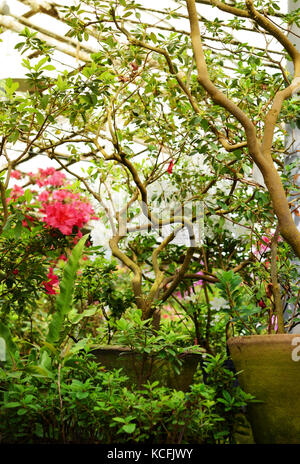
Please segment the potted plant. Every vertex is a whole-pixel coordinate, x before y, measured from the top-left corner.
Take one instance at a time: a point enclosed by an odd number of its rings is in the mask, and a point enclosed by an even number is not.
[[[220,178],[215,176],[221,172],[221,178],[233,181],[223,200],[214,196],[213,214],[233,220],[238,218],[246,228],[250,221],[252,234],[263,230],[263,216],[267,216],[269,235],[262,238],[271,250],[270,279],[264,293],[271,300],[268,329],[269,333],[266,337],[266,345],[262,334],[250,340],[265,348],[273,345],[273,340],[278,340],[280,353],[287,352],[285,361],[280,360],[279,378],[291,364],[293,372],[298,369],[291,358],[291,335],[284,334],[283,308],[277,269],[277,247],[279,236],[288,244],[299,259],[300,253],[300,233],[296,226],[292,213],[293,204],[288,199],[288,193],[293,186],[293,179],[287,179],[282,173],[283,132],[278,124],[288,115],[295,117],[298,110],[293,96],[299,91],[300,53],[282,30],[253,4],[253,0],[247,0],[245,8],[232,6],[213,0],[212,5],[232,15],[240,28],[240,18],[247,18],[260,31],[276,39],[294,64],[294,76],[290,75],[277,61],[281,73],[268,74],[267,68],[277,63],[274,59],[264,62],[268,52],[251,51],[241,45],[237,47],[238,68],[233,70],[240,78],[230,78],[212,65],[225,63],[203,48],[195,0],[186,0],[191,33],[192,58],[187,51],[190,47],[187,39],[147,32],[147,25],[142,24],[134,30],[125,26],[122,17],[136,14],[135,5],[120,3],[117,8],[102,9],[102,22],[79,22],[79,15],[69,14],[69,21],[73,28],[72,35],[90,34],[90,23],[100,31],[104,31],[105,18],[113,23],[105,29],[106,39],[118,55],[120,41],[125,41],[122,70],[117,79],[125,86],[118,89],[120,93],[128,86],[132,92],[117,105],[114,100],[106,113],[114,155],[102,152],[107,162],[112,158],[127,171],[134,183],[133,195],[128,204],[140,197],[144,214],[152,225],[159,222],[152,214],[148,198],[147,187],[152,181],[155,170],[161,175],[158,155],[154,157],[154,166],[150,174],[140,166],[134,166],[132,149],[124,141],[134,138],[130,128],[130,123],[141,140],[148,145],[154,142],[159,153],[172,142],[173,154],[178,143],[175,133],[178,122],[183,120],[188,131],[184,137],[184,148],[180,146],[180,153],[192,154],[192,147],[203,153],[209,144],[207,133],[213,134],[217,153],[206,158],[214,170],[214,178],[196,190],[198,198],[209,197],[209,190]],[[134,275],[133,287],[145,320],[156,311],[155,301],[165,301],[187,275],[187,270],[195,251],[192,247],[188,250],[181,266],[174,276],[166,279],[158,262],[158,255],[169,242],[169,238],[153,251],[152,258],[155,279],[147,297],[143,297],[142,286],[143,273],[139,267],[139,254],[134,251],[129,258],[119,247],[121,235],[116,232],[110,240],[111,251],[130,268]],[[282,442],[298,440],[299,424],[294,417],[292,406],[290,411],[285,408],[286,422],[281,412],[275,419],[274,408],[275,403],[263,385],[257,396],[266,406],[256,405],[252,417],[258,417],[258,409],[264,424],[254,428],[255,439],[259,442]],[[259,168],[266,190],[259,192],[262,187],[255,182],[246,201],[230,202],[239,190],[236,185],[243,184],[250,185],[246,178],[247,168],[252,165]],[[235,358],[238,340],[228,342],[237,368],[249,366],[241,363]],[[258,201],[257,218],[252,217],[247,208],[255,196]],[[172,176],[175,162],[180,167],[180,159],[172,155],[166,171]],[[219,278],[209,275],[206,261],[203,279],[214,283]],[[255,366],[259,366],[262,359],[255,348],[251,348]],[[256,385],[266,369],[264,364],[254,378]],[[161,81],[156,69],[167,74],[166,83]],[[271,16],[278,7],[274,2],[267,9]],[[188,175],[182,172],[181,182],[188,186]],[[228,46],[226,59],[236,60]],[[251,263],[250,259],[236,266],[239,270]],[[246,373],[240,377],[244,388],[249,389],[243,379],[250,375]],[[218,161],[224,164],[226,169],[214,169]],[[163,102],[167,102],[172,113],[163,110]],[[219,24],[209,26],[211,31],[218,31]],[[205,131],[200,142],[196,132]],[[181,193],[180,199],[183,204],[188,197]],[[286,340],[288,349],[282,349],[282,340]],[[232,310],[237,310],[232,299],[229,302]],[[257,303],[264,310],[264,298]],[[273,350],[266,361],[269,365],[273,355]],[[287,15],[286,21],[291,24],[294,19]],[[271,412],[265,412],[270,399]],[[266,206],[266,197],[271,203],[271,209]],[[119,111],[123,103],[126,113]],[[183,100],[175,99],[179,93]],[[283,391],[278,387],[279,398]],[[119,114],[120,124],[115,123]],[[274,231],[274,219],[278,223]],[[224,41],[230,38],[224,34]],[[262,266],[268,267],[259,259]],[[272,382],[267,378],[265,384]],[[222,286],[221,276],[218,283]],[[251,342],[245,339],[245,345]]]
[[[96,37],[99,48],[84,65],[72,72],[58,72],[55,77],[45,75],[47,71],[54,71],[51,61],[52,50],[40,41],[32,39],[28,30],[23,33],[24,41],[17,46],[22,52],[32,48],[45,56],[36,64],[24,60],[32,88],[31,94],[22,99],[8,81],[6,91],[10,96],[7,107],[19,112],[26,124],[19,130],[19,119],[11,118],[5,126],[7,132],[3,138],[3,149],[17,140],[26,145],[21,157],[10,161],[11,168],[40,152],[48,153],[63,171],[77,178],[79,184],[92,195],[98,207],[102,207],[102,223],[109,225],[111,233],[106,240],[112,253],[130,273],[136,306],[141,312],[143,321],[151,320],[154,333],[158,330],[161,313],[166,302],[172,300],[176,291],[189,292],[201,274],[206,312],[203,333],[199,328],[198,306],[192,311],[197,343],[209,352],[209,339],[214,315],[211,303],[212,287],[219,288],[227,314],[227,339],[233,323],[239,334],[256,333],[259,345],[267,332],[268,341],[285,338],[290,344],[290,335],[285,334],[282,297],[297,301],[292,278],[296,272],[292,262],[293,254],[300,258],[300,236],[292,213],[297,211],[289,197],[298,180],[284,173],[284,121],[297,118],[298,108],[296,95],[300,87],[300,54],[283,29],[273,22],[278,6],[275,1],[258,10],[252,0],[247,0],[245,7],[228,5],[218,0],[211,0],[211,5],[233,16],[232,20],[204,21],[209,38],[219,37],[225,47],[221,52],[207,42],[203,47],[195,1],[187,0],[186,12],[159,12],[169,19],[188,19],[191,33],[174,28],[158,24],[156,29],[141,18],[142,7],[121,0],[112,6],[88,1],[86,12],[74,7],[64,9],[64,20],[70,27],[68,36],[77,38],[80,43]],[[267,39],[265,49],[238,42],[230,31],[242,29],[244,19],[248,20],[250,29]],[[83,175],[78,173],[71,164],[87,158],[91,164]],[[62,117],[69,122],[69,130],[61,123],[58,139],[49,128]],[[288,55],[294,64],[294,76],[286,71],[280,59]],[[269,51],[269,37],[276,39],[284,51]],[[188,233],[181,242],[171,245],[184,225]],[[288,25],[297,20],[297,15],[280,16]],[[258,168],[262,177],[259,181],[251,173]],[[202,209],[205,214],[205,233],[203,238]],[[270,423],[264,410],[265,428],[269,429]],[[278,440],[271,431],[271,436],[257,440]],[[33,116],[35,131],[32,135],[30,122]],[[283,285],[279,286],[278,261]],[[169,213],[163,217],[162,201]],[[245,300],[237,300],[238,293],[244,294]],[[270,251],[269,262],[264,259]],[[144,219],[137,222],[139,213]],[[260,354],[254,361],[260,363]]]

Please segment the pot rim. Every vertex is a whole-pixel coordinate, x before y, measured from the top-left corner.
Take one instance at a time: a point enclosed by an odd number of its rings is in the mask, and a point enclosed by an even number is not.
[[[141,354],[127,346],[121,345],[102,345],[100,346],[92,347],[91,352],[96,351],[109,352],[121,352],[135,354]],[[195,348],[195,350],[187,349],[182,353],[179,354],[179,356],[184,356],[195,355],[197,356],[206,354],[205,350],[203,348],[199,347],[198,352]]]
[[[227,345],[231,346],[238,345],[261,344],[287,343],[291,343],[292,338],[298,337],[300,342],[300,334],[266,334],[264,335],[254,335],[242,336],[232,337],[227,340]]]

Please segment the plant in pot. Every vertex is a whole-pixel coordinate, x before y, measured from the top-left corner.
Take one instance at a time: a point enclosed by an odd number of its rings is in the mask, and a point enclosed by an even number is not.
[[[142,200],[145,215],[151,224],[157,224],[157,219],[152,213],[147,189],[156,175],[161,177],[164,166],[173,183],[175,170],[180,176],[180,183],[185,187],[192,186],[195,195],[204,200],[207,214],[221,217],[250,229],[248,247],[244,243],[244,250],[250,258],[244,267],[237,252],[233,260],[235,267],[245,268],[253,258],[257,278],[269,273],[269,281],[264,289],[256,281],[254,300],[262,310],[266,309],[265,299],[270,298],[269,321],[265,329],[267,335],[263,336],[263,324],[253,326],[256,332],[261,332],[258,337],[244,338],[244,344],[255,343],[265,351],[271,347],[264,366],[257,347],[251,348],[251,361],[259,370],[258,375],[251,374],[255,384],[260,386],[257,396],[265,403],[257,405],[251,419],[262,417],[262,423],[256,427],[255,437],[258,442],[282,442],[299,440],[299,425],[294,408],[295,390],[298,380],[291,375],[293,388],[276,383],[284,378],[289,367],[299,376],[297,365],[292,359],[294,336],[285,333],[281,292],[296,299],[290,288],[280,287],[276,258],[279,235],[282,239],[288,260],[294,254],[300,257],[300,233],[296,226],[293,213],[297,212],[297,177],[291,178],[284,170],[284,121],[297,118],[298,108],[296,95],[300,86],[300,54],[286,34],[284,27],[275,23],[277,4],[257,5],[251,0],[247,0],[244,6],[228,4],[215,0],[210,4],[233,16],[234,28],[241,29],[244,18],[261,37],[271,37],[282,47],[283,55],[293,62],[293,74],[288,73],[281,61],[269,53],[267,40],[265,48],[253,48],[249,45],[235,42],[231,34],[221,30],[219,21],[205,21],[206,30],[221,38],[226,53],[223,57],[210,45],[203,46],[199,23],[199,17],[194,0],[187,0],[186,4],[191,33],[191,44],[184,33],[153,32],[150,25],[140,20],[139,7],[133,3],[120,2],[105,6],[94,5],[100,20],[92,20],[93,10],[83,19],[81,13],[73,10],[66,15],[66,21],[72,26],[69,35],[87,39],[98,31],[106,40],[99,55],[110,68],[110,87],[116,89],[105,114],[109,133],[108,140],[113,148],[110,153],[101,147],[104,161],[117,164],[134,185],[128,205],[132,206],[135,198]],[[170,240],[162,242],[152,253],[154,282],[147,296],[143,295],[142,279],[144,275],[139,266],[139,254],[133,253],[128,256],[121,248],[121,235],[116,232],[110,240],[111,250],[134,274],[133,285],[137,302],[145,319],[156,312],[157,302],[165,300],[187,276],[187,270],[195,251],[192,247],[186,253],[181,266],[173,276],[165,277],[157,257]],[[198,164],[194,169],[196,184],[180,169],[185,156],[195,156],[201,152],[211,172],[206,175]],[[211,276],[207,266],[203,271],[205,280],[223,285],[232,311],[238,315],[240,311],[225,286],[232,284],[235,292],[240,292],[232,275],[220,277]],[[271,251],[271,265],[266,263],[250,249],[259,234],[264,242],[264,231]],[[141,153],[133,150],[134,142],[142,141],[147,149],[149,164],[136,161]],[[282,389],[292,391],[292,400],[279,407],[280,399],[273,399],[273,390],[282,397]],[[228,179],[229,188],[224,195],[214,192],[210,198],[210,190]],[[258,182],[249,178],[251,167],[258,168],[262,178]],[[273,348],[274,344],[279,346],[279,365],[273,368]],[[237,339],[229,342],[233,357],[241,348]],[[251,311],[243,311],[240,323],[245,326],[247,317],[253,322]],[[288,14],[281,20],[289,25],[295,21],[297,15]],[[171,11],[169,18],[186,17],[186,13]],[[180,199],[183,204],[187,197],[188,188],[180,190]],[[165,150],[169,155],[166,161],[160,161],[159,155]],[[248,359],[241,382],[247,377]],[[293,201],[289,201],[290,191],[294,191]],[[244,275],[246,285],[250,271]],[[242,365],[235,359],[238,371]],[[228,64],[230,72],[223,71]],[[271,409],[266,413],[268,402]],[[266,385],[274,385],[267,390]],[[131,19],[136,25],[133,29]]]
[[[281,290],[290,298],[296,298],[287,279],[289,272],[295,272],[291,262],[292,253],[300,256],[300,234],[293,219],[294,200],[288,201],[290,192],[296,190],[295,180],[284,173],[284,121],[297,118],[298,108],[295,96],[299,88],[299,53],[282,29],[273,22],[278,6],[275,1],[258,7],[250,0],[243,6],[234,6],[215,0],[210,4],[233,16],[231,20],[222,20],[226,27],[220,27],[220,20],[204,22],[209,35],[222,41],[224,50],[217,50],[207,41],[202,45],[198,14],[193,0],[187,0],[187,10],[159,12],[171,19],[189,19],[191,39],[188,32],[162,27],[154,33],[152,25],[141,19],[141,7],[134,3],[121,0],[112,5],[95,2],[82,2],[87,10],[64,8],[66,22],[70,27],[68,35],[88,42],[90,37],[99,39],[97,53],[91,53],[90,61],[75,71],[60,73],[55,77],[47,77],[28,60],[24,61],[34,88],[32,104],[41,108],[36,118],[41,128],[48,127],[47,137],[42,137],[39,129],[30,140],[25,156],[31,148],[50,155],[64,171],[76,177],[102,208],[111,230],[108,242],[113,255],[129,270],[136,304],[141,311],[143,321],[153,319],[153,330],[157,330],[162,306],[180,288],[184,291],[200,278],[205,282],[207,312],[204,337],[198,336],[197,342],[207,349],[211,322],[210,288],[216,284],[225,285],[218,271],[231,272],[224,278],[231,282],[236,293],[243,287],[252,301],[237,308],[227,289],[222,298],[229,304],[228,319],[228,334],[232,317],[237,330],[244,336],[249,328],[263,340],[263,333],[274,330],[276,321],[278,333],[284,332]],[[228,29],[242,29],[245,18],[261,38],[267,38],[265,49],[236,41]],[[141,243],[145,233],[133,237],[129,234],[150,229],[156,231],[171,223],[176,224],[174,230],[162,233],[145,255]],[[279,233],[283,240],[281,244],[286,282],[280,291],[276,261],[276,251]],[[196,225],[200,215],[197,201],[203,206],[209,235],[197,242]],[[188,241],[171,253],[170,244],[184,224],[188,232]],[[88,158],[91,164],[84,175],[78,175],[70,165],[83,157]],[[13,143],[15,139],[23,140],[28,126],[17,132],[15,123],[4,143]],[[50,130],[50,125],[62,117],[71,127],[67,129],[61,123],[59,141]],[[271,265],[263,260],[264,251],[257,242],[264,242],[266,236],[271,244]],[[294,63],[294,76],[289,75],[280,60],[286,53]],[[273,36],[284,50],[278,54],[270,54],[268,40]],[[158,212],[162,200],[173,210],[166,221]],[[25,41],[18,49],[36,46],[26,32]],[[295,15],[280,16],[288,25],[298,19]],[[255,179],[251,173],[258,167],[264,181]],[[271,429],[267,416],[264,409],[264,429]],[[137,224],[134,219],[142,212],[146,220]],[[10,106],[20,104],[11,91]],[[115,191],[124,200],[116,206]],[[183,214],[184,205],[191,206],[191,213]],[[237,271],[243,277],[242,283],[234,279]],[[43,47],[44,53],[51,62],[51,53]],[[278,337],[270,332],[267,343]],[[277,440],[272,432],[269,440]],[[259,355],[254,358],[259,365]]]

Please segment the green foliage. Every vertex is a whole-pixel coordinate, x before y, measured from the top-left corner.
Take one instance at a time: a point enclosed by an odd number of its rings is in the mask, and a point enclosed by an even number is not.
[[[11,371],[6,366],[0,370],[0,410],[1,414],[0,431],[3,443],[77,443],[88,443],[92,444],[105,443],[125,443],[129,442],[162,444],[171,443],[227,443],[229,438],[229,425],[219,413],[222,408],[222,397],[218,398],[214,387],[208,387],[201,383],[194,384],[189,392],[178,391],[159,386],[157,382],[148,383],[138,390],[125,387],[127,377],[116,370],[106,371],[93,361],[90,354],[82,354],[76,355],[76,363],[69,362],[58,368],[45,359],[44,366],[51,371],[50,376],[40,375],[24,368]],[[231,412],[235,411],[249,399],[241,396],[228,406]]]
[[[86,306],[95,305],[101,308],[105,318],[118,318],[128,309],[133,305],[134,299],[130,281],[128,274],[117,269],[117,263],[113,260],[109,261],[100,255],[100,250],[97,250],[97,256],[93,256],[91,260],[82,265],[82,271],[78,277],[77,283],[74,293],[74,300],[82,309]]]
[[[68,246],[68,242],[64,236],[59,232],[51,231],[43,228],[42,225],[35,223],[30,223],[30,229],[21,225],[25,217],[21,214],[10,216],[8,221],[0,238],[1,265],[0,278],[0,293],[1,313],[0,318],[4,323],[10,314],[17,314],[23,321],[28,320],[37,306],[37,302],[45,290],[42,283],[46,281],[51,259],[55,258],[61,250]]]
[[[229,307],[227,311],[228,319],[237,329],[239,333],[246,335],[257,333],[256,334],[266,331],[268,313],[266,309],[259,307],[257,303],[255,305],[255,296],[243,283],[242,277],[232,271],[225,271],[217,273],[219,281],[215,286],[220,290],[221,296],[228,301]]]
[[[251,440],[251,428],[244,415],[247,404],[257,401],[254,396],[243,391],[239,385],[236,377],[237,373],[233,369],[233,365],[231,359],[224,355],[218,354],[216,356],[206,355],[203,365],[203,376],[205,380],[206,389],[215,401],[215,410],[224,420],[226,425],[221,432],[221,436],[225,431],[225,436],[227,435],[232,443],[237,439],[236,434],[247,435]]]
[[[60,336],[66,314],[71,310],[73,298],[74,286],[76,276],[85,243],[89,235],[87,234],[79,240],[79,241],[73,249],[67,262],[64,268],[63,275],[60,285],[60,292],[56,299],[56,311],[52,318],[51,322],[49,326],[49,331],[47,341],[51,343],[57,342]]]
[[[188,346],[189,337],[185,334],[180,334],[170,324],[162,324],[158,332],[152,329],[150,320],[142,320],[142,314],[140,310],[136,310],[116,321],[114,326],[117,330],[114,339],[115,343],[128,347],[137,353],[150,357],[155,357],[155,359],[164,360],[168,361],[173,369],[178,375],[182,363],[179,355],[187,349],[192,347]]]

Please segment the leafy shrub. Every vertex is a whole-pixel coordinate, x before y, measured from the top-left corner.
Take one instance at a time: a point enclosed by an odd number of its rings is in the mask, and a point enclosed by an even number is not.
[[[167,443],[206,443],[227,442],[230,434],[230,422],[222,414],[223,410],[234,411],[247,403],[248,397],[241,395],[233,403],[228,401],[224,390],[222,397],[218,397],[216,388],[200,382],[192,385],[190,391],[186,393],[159,386],[158,382],[148,383],[137,391],[125,386],[127,378],[120,370],[106,371],[91,359],[92,354],[82,353],[68,359],[64,364],[49,363],[47,374],[30,371],[30,360],[16,360],[17,368],[11,369],[6,366],[0,370],[1,393],[0,408],[1,419],[0,430],[2,443],[124,443],[129,442],[162,444]]]

